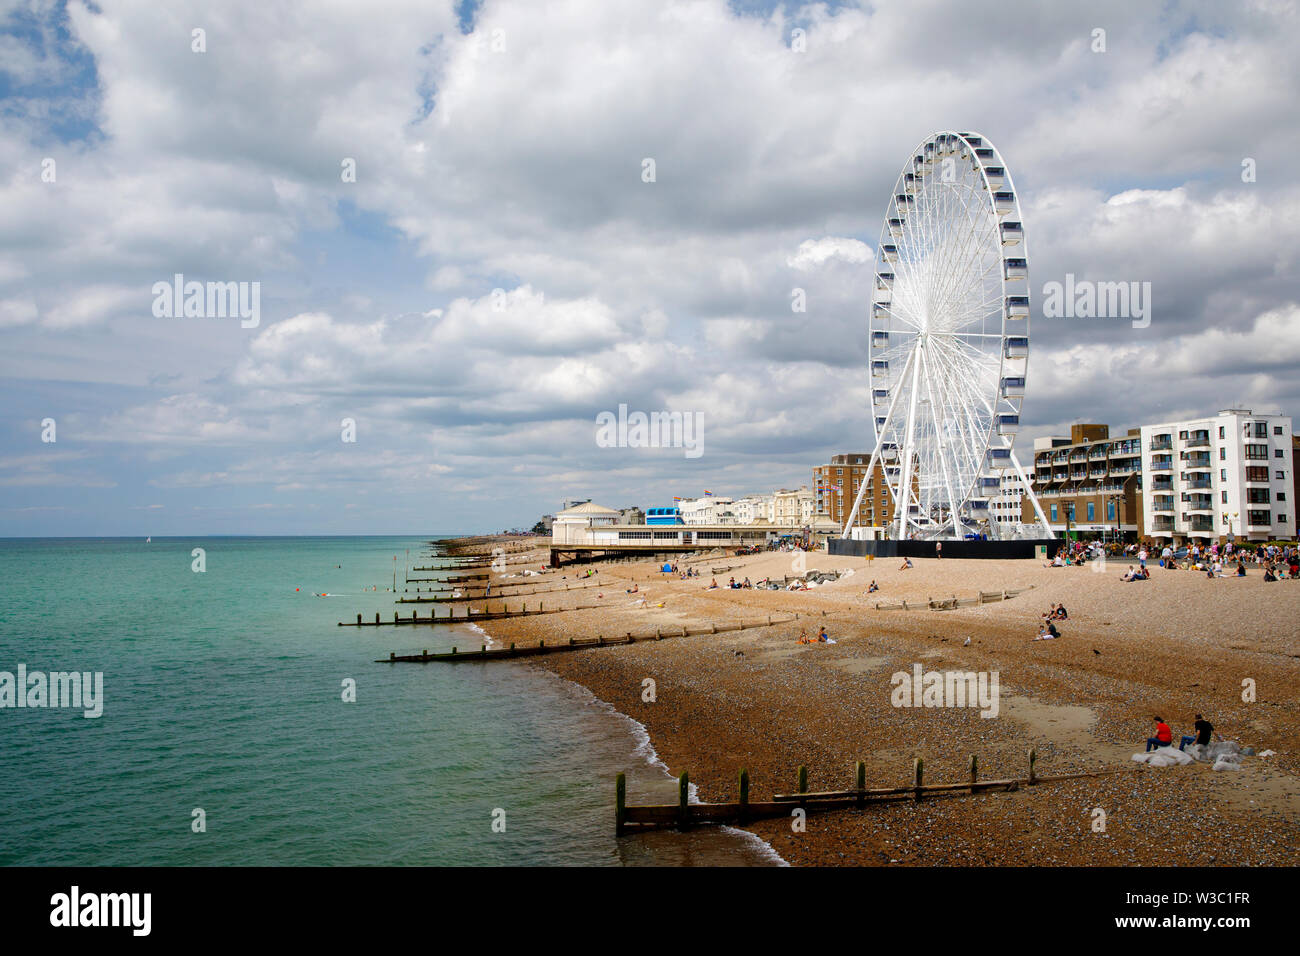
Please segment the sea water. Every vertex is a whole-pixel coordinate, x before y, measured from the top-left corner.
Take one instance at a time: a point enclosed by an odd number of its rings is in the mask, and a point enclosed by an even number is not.
[[[103,715],[87,719],[78,708],[0,707],[0,865],[455,865],[758,864],[780,862],[764,843],[734,830],[613,837],[614,776],[626,771],[631,802],[675,802],[675,788],[640,727],[578,686],[520,662],[460,666],[375,663],[392,652],[478,647],[486,638],[471,626],[338,627],[340,621],[392,619],[396,588],[428,587],[404,579],[438,575],[409,569],[439,563],[428,557],[430,538],[346,537],[0,540],[0,671],[103,673]]]

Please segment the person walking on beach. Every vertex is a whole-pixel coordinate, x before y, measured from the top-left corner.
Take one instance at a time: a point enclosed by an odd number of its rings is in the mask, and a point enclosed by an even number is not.
[[[1171,746],[1172,744],[1172,732],[1170,728],[1163,720],[1161,716],[1155,716],[1154,720],[1156,724],[1156,737],[1147,739],[1146,751],[1149,752],[1154,749]]]
[[[942,556],[942,542],[936,542],[936,558],[941,560]]]
[[[1140,567],[1145,568],[1148,556],[1149,555],[1144,545],[1139,552],[1138,555]]]

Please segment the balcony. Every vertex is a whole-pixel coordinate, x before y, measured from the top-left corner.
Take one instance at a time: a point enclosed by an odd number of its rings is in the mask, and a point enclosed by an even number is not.
[[[1107,454],[1107,447],[1104,443],[1093,447],[1089,450],[1088,455],[1089,460],[1097,460],[1106,458]]]
[[[1126,460],[1122,461],[1112,461],[1109,472],[1113,475],[1125,475],[1137,472],[1140,464],[1135,460]]]
[[[1158,436],[1151,441],[1149,445],[1149,451],[1173,450],[1172,436]]]
[[[1202,453],[1192,453],[1187,455],[1184,460],[1188,467],[1197,467],[1208,468],[1211,462],[1210,455]]]
[[[1192,533],[1213,533],[1214,529],[1213,522],[1209,520],[1199,519],[1192,519],[1188,521],[1188,530]]]
[[[1152,531],[1173,531],[1174,527],[1174,519],[1171,517],[1157,517],[1153,520],[1152,527]]]
[[[1194,480],[1189,480],[1186,484],[1187,489],[1208,489],[1212,488],[1212,482],[1208,479],[1196,479]]]
[[[1213,504],[1212,497],[1208,495],[1188,495],[1185,499],[1189,511],[1213,511]]]
[[[1169,491],[1173,490],[1172,480],[1166,479],[1162,481],[1158,480],[1153,482],[1151,489],[1154,492]]]
[[[1168,512],[1172,514],[1174,510],[1174,505],[1172,499],[1154,499],[1152,509],[1155,512]]]
[[[1210,447],[1210,440],[1207,436],[1202,438],[1193,438],[1184,442],[1184,446],[1188,448],[1201,447]]]
[[[1173,467],[1172,456],[1158,456],[1151,459],[1151,469],[1154,471],[1172,471]]]

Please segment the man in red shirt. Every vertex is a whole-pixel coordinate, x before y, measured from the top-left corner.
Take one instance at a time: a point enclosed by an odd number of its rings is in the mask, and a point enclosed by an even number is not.
[[[1172,733],[1171,729],[1163,720],[1160,716],[1155,716],[1156,729],[1156,736],[1153,738],[1148,738],[1146,748],[1147,752],[1160,747],[1172,746]]]

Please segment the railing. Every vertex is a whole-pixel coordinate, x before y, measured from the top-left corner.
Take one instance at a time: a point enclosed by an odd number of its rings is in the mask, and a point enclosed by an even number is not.
[[[1166,450],[1172,450],[1172,439],[1158,439],[1152,441],[1149,445],[1149,450],[1153,451]]]

